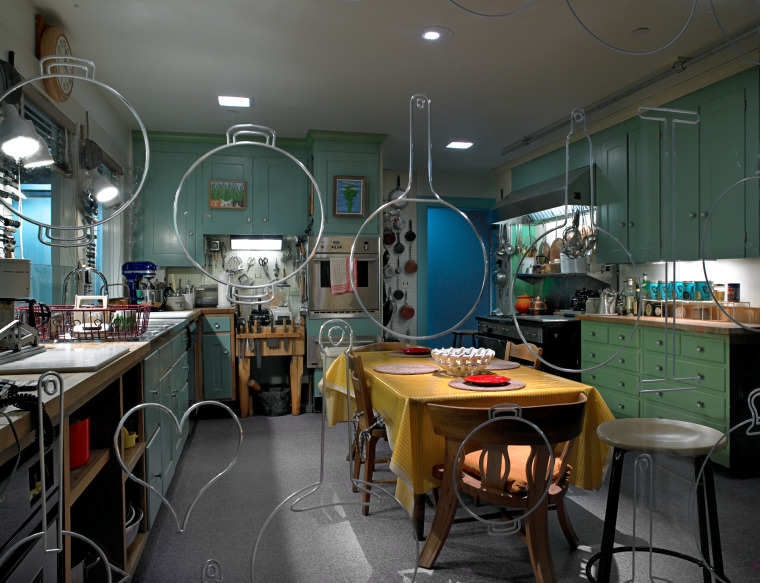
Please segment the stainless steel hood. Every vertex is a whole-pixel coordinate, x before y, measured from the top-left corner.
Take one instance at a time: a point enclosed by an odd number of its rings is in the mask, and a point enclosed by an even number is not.
[[[545,181],[514,191],[490,209],[489,213],[492,222],[499,222],[524,216],[554,208],[565,204],[565,172]],[[568,205],[590,205],[590,166],[585,166],[569,172],[568,178]]]

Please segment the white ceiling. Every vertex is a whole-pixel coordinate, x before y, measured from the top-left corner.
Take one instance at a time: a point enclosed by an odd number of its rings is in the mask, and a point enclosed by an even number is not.
[[[699,0],[694,20],[673,47],[648,56],[628,56],[606,48],[590,36],[574,18],[565,0],[535,0],[518,14],[504,18],[487,18],[471,15],[446,0],[36,0],[37,10],[67,33],[75,55],[96,62],[97,79],[113,87],[133,104],[149,130],[222,133],[233,124],[250,122],[271,127],[281,136],[302,138],[310,128],[389,134],[384,146],[385,168],[406,168],[409,160],[409,97],[422,92],[432,100],[433,166],[450,171],[481,172],[506,162],[501,150],[551,123],[567,118],[574,107],[587,107],[629,85],[672,66],[679,56],[692,56],[722,37],[707,0]],[[652,50],[676,36],[687,20],[694,0],[643,1],[572,0],[572,5],[590,29],[631,51]],[[753,0],[715,0],[716,12],[729,34],[760,21],[760,3]],[[215,104],[218,94],[252,96],[255,108],[232,115]],[[458,0],[462,5],[482,11],[514,10],[526,0]],[[418,29],[432,24],[452,30],[452,38],[427,44],[418,38]],[[425,156],[425,118],[420,116],[415,123],[415,157]],[[465,152],[447,152],[441,146],[451,140],[472,140],[476,146]],[[632,30],[649,27],[649,34],[634,37]]]

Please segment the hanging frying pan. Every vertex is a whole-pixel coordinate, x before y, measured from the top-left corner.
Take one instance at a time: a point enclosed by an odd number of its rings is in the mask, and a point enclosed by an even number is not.
[[[406,304],[401,308],[400,312],[401,316],[406,320],[408,320],[414,317],[415,313],[415,312],[414,308],[407,304]]]
[[[392,191],[389,195],[389,201],[398,200],[404,194],[404,190],[400,189],[400,175],[397,175],[397,185],[396,189]],[[407,206],[408,202],[405,200],[400,200],[402,201],[394,202],[392,206],[397,209],[402,209]]]
[[[412,219],[409,219],[409,229],[405,235],[405,239],[410,242],[414,241],[416,238],[416,234],[412,229]]]
[[[389,250],[385,249],[383,255],[383,264],[384,266],[388,264],[390,256]]]
[[[401,242],[399,239],[394,246],[393,249],[395,253],[399,254],[399,255],[403,253],[405,249],[405,246]]]
[[[396,241],[396,234],[392,231],[390,227],[385,227],[383,234],[383,243],[386,245],[393,245]]]
[[[395,305],[386,292],[385,285],[384,287],[384,293],[383,316],[383,325],[387,326],[391,319],[395,309]]]
[[[404,268],[406,273],[413,274],[417,272],[418,268],[417,262],[413,260],[412,255],[412,246],[410,241],[409,252],[410,250],[410,258],[406,263]]]

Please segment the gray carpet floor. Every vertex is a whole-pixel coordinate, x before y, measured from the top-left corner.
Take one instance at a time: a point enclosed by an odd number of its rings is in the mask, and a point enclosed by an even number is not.
[[[390,494],[380,493],[372,497],[370,516],[361,516],[360,495],[350,492],[346,423],[326,430],[324,483],[313,493],[296,503],[280,504],[293,493],[319,481],[320,414],[276,417],[253,416],[242,420],[245,438],[236,465],[204,494],[193,509],[185,531],[180,534],[170,512],[161,508],[133,580],[137,583],[192,582],[410,582],[414,574],[418,549],[408,517]],[[480,523],[455,524],[433,570],[418,569],[415,581],[437,583],[529,582],[534,580],[526,546],[514,536],[489,536]],[[653,500],[636,497],[636,545],[648,544],[650,507],[654,544],[694,555],[695,547],[690,529],[689,504],[693,471],[690,462],[665,457],[655,459]],[[726,574],[733,583],[760,581],[760,547],[757,536],[756,509],[760,494],[760,479],[737,480],[718,468],[716,482]],[[199,489],[228,464],[236,448],[236,426],[226,419],[201,419],[196,423],[167,496],[182,519]],[[586,581],[585,564],[599,550],[607,492],[606,483],[598,492],[571,488],[568,498],[569,515],[582,544],[571,552],[554,516],[550,515],[550,544],[558,582]],[[699,569],[690,563],[656,555],[650,571],[648,554],[636,554],[634,575],[629,552],[616,555],[612,581],[689,583],[702,580]],[[617,542],[630,545],[633,522],[633,454],[626,460]],[[426,533],[435,510],[426,509]],[[206,565],[210,560],[219,565],[219,572]],[[380,471],[376,477],[391,477],[390,473]]]

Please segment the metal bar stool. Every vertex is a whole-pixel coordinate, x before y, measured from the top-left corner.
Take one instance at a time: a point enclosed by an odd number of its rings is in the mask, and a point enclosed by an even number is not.
[[[452,347],[457,348],[462,346],[462,336],[470,336],[471,340],[470,342],[473,347],[477,346],[475,336],[478,332],[477,330],[470,330],[461,329],[453,331],[453,335],[454,337]]]
[[[724,573],[712,468],[710,460],[704,461],[707,455],[723,436],[719,431],[697,424],[668,419],[650,418],[615,419],[597,426],[597,435],[604,442],[614,447],[601,548],[600,552],[591,557],[586,566],[586,576],[591,583],[609,583],[613,554],[618,552],[649,551],[649,546],[633,547],[629,546],[613,548],[615,535],[624,456],[629,451],[676,456],[694,457],[695,479],[699,479],[701,469],[704,463],[703,479],[697,486],[697,503],[701,552],[704,558],[721,578],[727,581]],[[704,583],[712,582],[712,572],[703,560],[667,549],[652,547],[652,552],[669,555],[695,563],[702,568]],[[595,579],[591,573],[591,566],[599,560],[599,566]],[[714,451],[725,449],[726,441],[722,440]]]

